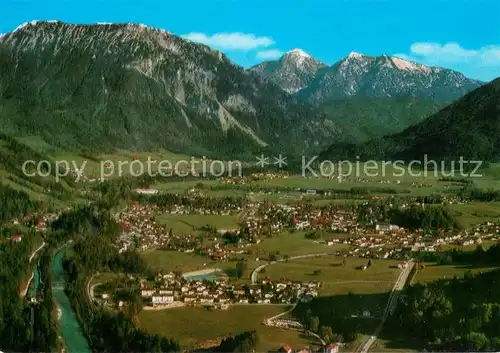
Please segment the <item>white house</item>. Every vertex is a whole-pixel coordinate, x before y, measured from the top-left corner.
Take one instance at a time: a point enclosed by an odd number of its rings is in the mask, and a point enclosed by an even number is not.
[[[141,296],[145,298],[150,297],[153,295],[154,291],[155,290],[142,290],[141,292]]]
[[[161,305],[170,303],[174,302],[174,297],[172,296],[162,296],[158,295],[152,297],[152,301],[153,305]]]

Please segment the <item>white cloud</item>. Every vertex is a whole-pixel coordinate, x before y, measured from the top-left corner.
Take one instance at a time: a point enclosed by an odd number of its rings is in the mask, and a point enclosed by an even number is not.
[[[418,42],[411,45],[409,57],[415,57],[416,59],[423,60],[438,64],[445,63],[461,63],[468,62],[480,65],[491,65],[493,66],[500,65],[500,46],[493,45],[489,46],[485,46],[477,49],[465,49],[460,44],[453,42],[442,44],[430,42]]]
[[[269,37],[259,37],[253,34],[241,33],[242,32],[224,33],[217,33],[212,35],[208,35],[204,33],[194,32],[181,36],[192,41],[204,44],[217,49],[231,51],[246,51],[262,47],[268,47],[276,43]]]
[[[280,58],[283,54],[283,52],[279,50],[275,49],[271,49],[269,50],[265,50],[257,52],[256,57],[256,58],[266,60],[270,60]]]
[[[489,46],[483,48],[481,56],[482,56],[483,63],[486,65],[500,65],[500,46]]]
[[[442,45],[438,43],[431,43],[422,42],[418,43],[414,43],[410,48],[412,54],[429,58],[438,62],[460,62],[467,61],[474,58],[478,56],[479,50],[469,50],[462,47],[457,43],[452,43],[452,42]]]
[[[407,53],[403,53],[393,54],[393,56],[412,61],[418,62],[426,65],[446,67],[456,70],[463,73],[468,77],[474,78],[485,81],[489,81],[500,76],[500,45],[490,45],[477,48],[465,48],[458,43],[454,42],[450,42],[442,44],[434,42],[416,42],[411,45]]]

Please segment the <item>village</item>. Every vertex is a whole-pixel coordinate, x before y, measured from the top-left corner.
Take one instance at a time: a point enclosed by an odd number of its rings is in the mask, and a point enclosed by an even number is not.
[[[293,204],[268,203],[248,200],[243,207],[236,206],[221,210],[216,210],[178,205],[161,208],[155,205],[134,203],[131,207],[119,215],[119,222],[123,230],[117,245],[122,252],[135,246],[141,251],[153,248],[199,254],[216,261],[227,261],[237,259],[243,254],[249,254],[248,248],[284,231],[293,232],[303,232],[311,241],[331,246],[335,255],[379,259],[399,259],[405,254],[412,251],[420,251],[435,252],[447,245],[464,246],[479,245],[485,242],[496,242],[500,236],[500,223],[488,222],[471,229],[456,231],[439,230],[439,234],[432,234],[422,229],[410,230],[388,223],[362,224],[357,218],[357,208],[351,205],[336,205],[332,207],[318,207],[306,202]],[[157,215],[165,214],[176,215],[214,215],[239,217],[243,213],[245,217],[240,217],[239,225],[230,229],[218,229],[211,224],[186,232],[178,233],[156,221]],[[336,249],[336,245],[343,245],[340,249]]]
[[[284,280],[280,281],[273,281],[269,278],[265,278],[255,285],[245,284],[233,284],[229,282],[226,276],[222,275],[213,281],[207,280],[192,279],[173,272],[163,274],[159,272],[154,281],[139,280],[140,295],[145,305],[155,308],[166,308],[182,306],[211,306],[221,309],[227,309],[227,305],[248,304],[293,304],[298,301],[306,302],[317,296],[321,283],[317,281],[311,281],[305,282]],[[107,292],[101,292],[98,297],[101,302],[113,306],[113,293]],[[123,306],[124,302],[119,300],[118,307]]]

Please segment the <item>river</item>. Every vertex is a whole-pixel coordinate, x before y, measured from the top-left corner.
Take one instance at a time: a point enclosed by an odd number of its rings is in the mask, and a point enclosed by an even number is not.
[[[63,270],[62,262],[66,247],[64,247],[58,251],[54,257],[52,267],[52,293],[58,308],[58,316],[60,332],[66,346],[66,353],[90,353],[91,351],[86,338],[78,322],[77,318],[72,309],[69,299],[64,291],[65,283],[64,268]]]

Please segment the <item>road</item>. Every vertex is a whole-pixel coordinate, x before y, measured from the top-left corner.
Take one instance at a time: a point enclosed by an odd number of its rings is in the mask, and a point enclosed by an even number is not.
[[[290,313],[295,309],[298,304],[298,302],[296,302],[290,309],[284,312],[270,318],[264,320],[265,323],[266,321],[266,325],[268,325],[272,326],[272,322],[278,320],[279,318],[284,316]],[[325,347],[326,343],[320,336],[315,333],[310,331],[306,331],[306,333],[310,335],[315,337]],[[303,326],[300,322],[296,321],[294,322],[298,324],[298,326],[299,326],[303,328]]]
[[[30,256],[29,260],[30,264],[31,262],[36,255],[46,244],[44,241],[41,246],[34,251]]]
[[[287,259],[282,259],[266,263],[266,264],[261,265],[252,271],[251,276],[251,278],[252,284],[256,284],[257,282],[259,272],[266,267],[273,264],[280,262],[284,262],[290,260],[313,257],[325,256],[329,254],[325,253],[315,253],[313,254],[307,254],[294,256],[290,257]]]
[[[34,271],[36,270],[36,266],[30,277],[28,280],[27,284],[23,291],[19,295],[23,298],[26,296],[30,286],[31,282],[34,278]],[[32,253],[29,258],[29,263],[31,263],[33,259],[36,255],[46,244],[44,241],[41,246],[32,252]]]
[[[413,260],[410,260],[407,267],[402,270],[398,277],[390,295],[388,302],[381,321],[379,325],[372,336],[371,336],[362,344],[358,348],[355,352],[363,353],[367,353],[371,347],[376,341],[378,336],[382,330],[385,323],[388,317],[393,314],[397,306],[399,295],[403,289],[405,285],[409,275],[415,264],[414,264]]]
[[[86,293],[87,291],[87,296],[90,300],[90,304],[93,305],[95,304],[94,299],[95,299],[94,294],[94,288],[102,283],[96,283],[92,285],[90,285],[92,280],[93,280],[96,275],[99,275],[99,272],[97,272],[90,277],[87,282],[87,288]]]

